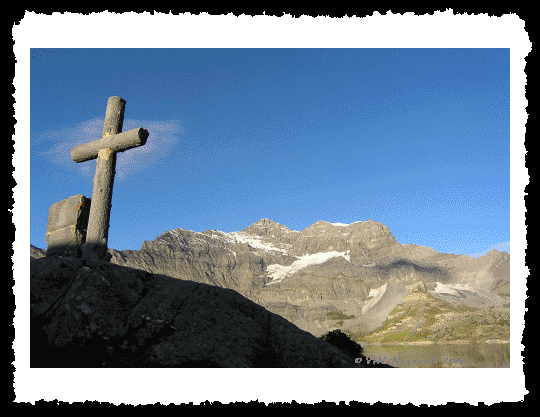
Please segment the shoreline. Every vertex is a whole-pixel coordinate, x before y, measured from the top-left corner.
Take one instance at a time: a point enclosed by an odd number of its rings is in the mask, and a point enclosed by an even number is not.
[[[359,343],[362,347],[377,346],[415,346],[436,345],[459,344],[459,345],[466,344],[509,344],[510,340],[492,339],[487,340],[479,341],[462,340],[440,341],[426,341],[404,342],[364,342],[360,341]]]

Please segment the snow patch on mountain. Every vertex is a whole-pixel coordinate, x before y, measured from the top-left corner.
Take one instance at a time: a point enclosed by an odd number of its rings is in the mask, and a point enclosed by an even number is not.
[[[385,284],[380,287],[375,289],[371,289],[365,302],[363,306],[362,307],[362,314],[365,314],[366,311],[370,309],[379,302],[382,297],[385,293],[387,291],[388,285],[386,282]]]
[[[437,282],[437,285],[433,292],[439,294],[447,294],[459,297],[463,296],[457,291],[459,290],[463,291],[474,292],[471,287],[467,284],[444,284],[440,282]]]
[[[312,265],[322,264],[330,259],[338,257],[343,257],[347,260],[350,261],[349,251],[343,252],[331,251],[333,252],[328,252],[305,255],[300,257],[289,266],[285,266],[277,264],[269,265],[267,267],[267,274],[274,280],[266,285],[277,283],[297,272],[300,270]]]
[[[432,290],[427,292],[436,297],[455,304],[462,305],[479,308],[486,308],[491,306],[502,307],[507,301],[502,297],[483,289],[472,289],[469,284],[445,284],[437,282],[437,286]]]
[[[226,233],[227,237],[238,243],[242,243],[247,244],[256,249],[260,249],[266,251],[277,251],[286,254],[288,252],[284,249],[276,247],[270,243],[264,242],[259,237],[255,236],[247,235],[241,232],[229,232],[231,233]]]
[[[335,226],[346,227],[356,223],[364,223],[361,221],[358,221],[348,224],[336,222],[338,223],[329,223]]]

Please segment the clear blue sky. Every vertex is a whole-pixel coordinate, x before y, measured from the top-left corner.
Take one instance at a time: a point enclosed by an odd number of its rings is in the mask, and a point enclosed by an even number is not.
[[[143,126],[151,133],[145,146],[118,154],[108,246],[118,250],[140,248],[144,240],[151,240],[171,229],[238,231],[265,217],[300,231],[318,220],[346,223],[371,219],[387,225],[399,242],[429,246],[440,252],[475,255],[495,247],[509,251],[510,226],[510,49],[32,49],[30,64],[30,217],[30,243],[44,249],[49,206],[76,193],[91,197],[95,161],[76,164],[70,160],[70,149],[79,144],[100,138],[107,99],[119,95],[127,101],[123,131]]]

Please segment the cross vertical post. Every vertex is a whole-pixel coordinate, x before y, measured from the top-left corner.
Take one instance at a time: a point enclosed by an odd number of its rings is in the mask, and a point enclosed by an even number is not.
[[[108,99],[102,137],[101,139],[78,146],[72,149],[71,154],[72,161],[81,162],[97,158],[86,238],[85,242],[81,247],[82,259],[91,260],[110,261],[111,257],[107,250],[110,215],[112,204],[112,194],[116,163],[116,153],[125,151],[125,150],[144,145],[149,135],[147,129],[139,128],[121,134],[126,101],[116,95]]]

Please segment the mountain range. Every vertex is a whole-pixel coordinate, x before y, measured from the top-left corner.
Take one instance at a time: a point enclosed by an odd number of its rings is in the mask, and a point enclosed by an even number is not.
[[[139,250],[108,250],[112,255],[111,263],[175,278],[234,290],[269,311],[281,316],[300,328],[318,337],[334,329],[346,331],[359,342],[436,342],[460,339],[483,341],[509,339],[509,306],[510,300],[509,253],[493,250],[479,258],[438,252],[429,247],[399,243],[385,225],[371,220],[348,224],[319,221],[299,232],[268,219],[262,219],[242,230],[227,233],[216,230],[197,232],[181,229],[167,231],[152,241],[145,241]],[[39,249],[31,247],[31,257],[40,257]],[[462,328],[475,328],[474,332],[463,333]]]

